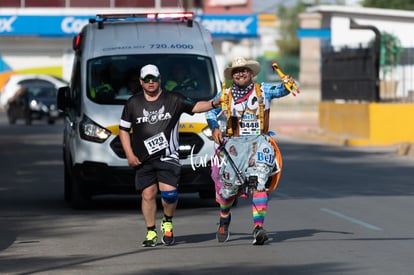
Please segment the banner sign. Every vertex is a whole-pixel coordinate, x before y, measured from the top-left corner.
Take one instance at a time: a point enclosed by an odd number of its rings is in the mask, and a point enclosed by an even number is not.
[[[211,32],[214,38],[251,38],[258,37],[258,19],[256,15],[203,15],[200,19],[203,26]]]
[[[0,15],[0,36],[45,36],[49,37],[64,36],[72,36],[80,32],[83,26],[87,24],[89,19],[95,17],[95,15],[85,16],[51,16],[47,15],[41,16],[36,16],[16,15],[8,16]],[[256,15],[233,15],[228,16],[222,15],[204,15],[196,19],[212,33],[213,38],[234,38],[257,37],[257,30],[258,20]]]
[[[95,17],[95,15],[91,16],[19,16],[16,15],[12,16],[0,16],[0,36],[6,35],[15,36],[25,35],[46,36],[72,36],[80,31],[82,27],[88,23],[89,18]]]

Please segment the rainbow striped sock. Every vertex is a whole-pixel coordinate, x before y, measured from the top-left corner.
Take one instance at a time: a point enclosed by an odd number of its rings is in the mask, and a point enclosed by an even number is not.
[[[219,195],[216,196],[216,201],[219,203],[220,207],[220,218],[227,218],[229,215],[230,214],[230,210],[235,200],[236,196],[232,196],[226,199]]]
[[[268,196],[266,192],[258,192],[253,194],[252,203],[252,211],[253,217],[254,227],[259,226],[263,227],[264,221],[266,215],[268,204]]]

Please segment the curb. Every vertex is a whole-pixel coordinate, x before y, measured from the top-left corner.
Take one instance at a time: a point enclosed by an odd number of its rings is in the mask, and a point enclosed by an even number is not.
[[[348,139],[343,137],[335,136],[326,134],[325,132],[319,129],[314,128],[312,129],[308,129],[304,131],[300,131],[292,135],[298,138],[321,143],[334,145],[341,146],[348,146]]]
[[[414,157],[414,147],[412,143],[410,143],[406,142],[408,143],[403,143],[397,144],[397,154],[403,156],[405,156]]]
[[[344,137],[326,134],[325,132],[319,129],[308,129],[308,130],[292,134],[291,136],[297,138],[315,142],[323,144],[327,144],[346,147],[378,147],[370,144],[368,139],[360,140],[362,139],[353,139],[348,137]],[[384,147],[395,148],[395,154],[401,156],[414,157],[414,144],[408,142],[391,145]]]

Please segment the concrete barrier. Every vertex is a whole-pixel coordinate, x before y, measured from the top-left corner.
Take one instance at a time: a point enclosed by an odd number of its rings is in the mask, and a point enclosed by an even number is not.
[[[319,105],[319,126],[322,131],[329,135],[344,136],[347,140],[346,144],[349,146],[368,145],[380,146],[395,145],[401,143],[414,143],[414,104],[398,103],[347,103],[321,102]]]

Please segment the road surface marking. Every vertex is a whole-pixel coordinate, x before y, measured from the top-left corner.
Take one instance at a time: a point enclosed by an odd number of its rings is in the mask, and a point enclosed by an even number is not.
[[[382,231],[383,229],[370,224],[362,221],[345,215],[339,212],[325,208],[321,208],[320,210],[324,212],[326,212],[335,216],[346,220],[351,222],[362,226],[369,229],[377,231]]]

